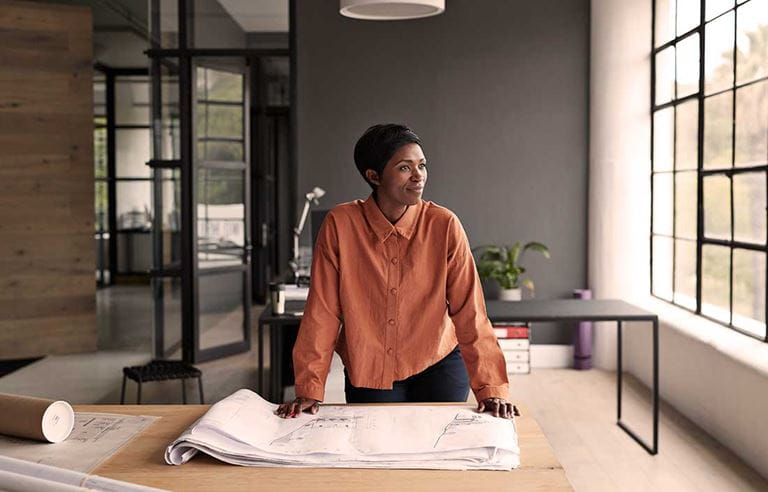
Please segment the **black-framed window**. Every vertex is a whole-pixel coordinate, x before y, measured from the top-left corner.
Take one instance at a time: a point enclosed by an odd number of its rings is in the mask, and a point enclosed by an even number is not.
[[[151,224],[155,206],[153,202],[153,174],[149,166],[151,142],[149,76],[146,68],[120,68],[97,64],[94,71],[94,155],[95,177],[95,232],[97,252],[97,281],[99,286],[111,285],[121,276],[147,276],[152,266]],[[169,120],[170,127],[164,130],[169,136],[171,146],[178,145],[178,116]],[[172,185],[179,180],[178,171],[169,170],[163,173],[162,181]],[[166,203],[166,209],[172,213],[178,207]],[[178,254],[171,254],[169,261],[178,260]],[[173,215],[162,219],[174,221]],[[170,194],[169,199],[174,200],[176,195]]]
[[[241,263],[241,250],[245,245],[245,227],[244,190],[246,101],[245,96],[245,61],[237,57],[226,59],[199,59],[195,68],[196,92],[195,120],[196,158],[198,162],[197,183],[197,198],[198,258],[202,269]]]
[[[651,103],[652,123],[651,294],[753,337],[768,341],[766,330],[766,257],[768,253],[768,74],[768,0],[653,0],[653,26]]]

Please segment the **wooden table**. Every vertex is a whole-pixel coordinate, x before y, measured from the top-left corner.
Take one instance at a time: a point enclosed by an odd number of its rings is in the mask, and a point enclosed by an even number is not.
[[[521,454],[521,466],[511,472],[495,471],[382,470],[378,469],[333,469],[259,468],[228,465],[200,453],[188,463],[180,466],[167,465],[164,460],[165,448],[208,409],[206,405],[77,405],[75,411],[158,416],[162,417],[110,459],[91,472],[97,475],[170,490],[278,490],[335,491],[386,490],[431,491],[506,490],[518,492],[525,491],[559,491],[572,490],[562,467],[555,457],[548,441],[527,409],[519,405],[521,416],[516,418]]]

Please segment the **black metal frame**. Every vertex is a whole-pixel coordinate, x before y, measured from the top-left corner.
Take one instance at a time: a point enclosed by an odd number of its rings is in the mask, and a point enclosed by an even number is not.
[[[697,172],[696,273],[696,306],[693,310],[674,301],[675,283],[675,270],[677,262],[677,240],[691,240],[678,237],[676,229],[676,176],[679,171],[674,158],[672,171],[657,171],[652,168],[651,177],[651,197],[655,192],[652,178],[658,174],[672,174],[673,198],[672,236],[653,232],[654,209],[651,198],[651,228],[649,237],[650,257],[650,277],[651,295],[717,323],[754,338],[768,342],[768,324],[762,338],[733,324],[733,259],[734,249],[741,249],[764,252],[768,264],[768,236],[762,245],[742,242],[734,240],[734,208],[733,177],[740,174],[763,172],[768,189],[768,155],[765,165],[733,168],[736,153],[735,128],[731,131],[731,167],[723,169],[704,169],[704,100],[731,91],[732,121],[735,126],[736,118],[736,91],[745,87],[767,81],[768,77],[761,77],[742,84],[737,84],[737,28],[738,10],[753,0],[748,0],[722,12],[706,21],[706,0],[700,0],[700,16],[698,26],[657,47],[655,38],[656,20],[656,1],[650,0],[653,5],[651,53],[651,139],[650,156],[653,163],[654,147],[654,113],[672,107],[674,112],[674,128],[676,128],[676,109],[678,105],[693,100],[698,101],[697,167],[689,172]],[[695,34],[699,34],[699,83],[697,92],[678,99],[676,83],[673,100],[656,105],[656,57],[660,52],[677,44]],[[734,12],[733,67],[733,81],[731,87],[705,95],[705,38],[706,26],[730,12]],[[725,322],[702,313],[702,269],[703,249],[705,245],[715,245],[729,248],[729,322]],[[704,228],[704,177],[718,175],[728,177],[730,184],[730,240],[713,239],[705,237]],[[653,237],[666,238],[672,240],[672,287],[673,297],[671,301],[661,297],[654,292],[653,257]],[[764,275],[765,289],[765,320],[768,321],[768,266]],[[677,131],[673,130],[673,149],[676,145]]]
[[[101,72],[105,77],[106,96],[105,100],[106,110],[106,124],[107,164],[106,176],[102,178],[96,177],[95,182],[103,182],[107,184],[108,206],[107,220],[109,236],[108,243],[109,282],[105,282],[102,275],[98,285],[103,286],[115,284],[116,275],[132,275],[138,272],[119,272],[117,266],[117,219],[116,215],[117,193],[117,182],[142,181],[151,181],[151,178],[118,177],[116,171],[117,167],[116,156],[116,139],[118,130],[127,129],[151,129],[148,121],[146,125],[124,124],[118,124],[116,120],[115,97],[115,85],[118,77],[143,76],[149,76],[148,68],[126,68],[112,67],[102,63],[94,63],[94,70]]]
[[[162,357],[164,325],[162,278],[181,278],[182,292],[182,354],[185,361],[193,363],[205,361],[248,350],[251,342],[251,319],[250,307],[252,291],[250,256],[253,233],[251,225],[251,187],[258,179],[262,179],[259,154],[255,152],[251,155],[250,148],[252,132],[245,126],[244,182],[246,207],[244,261],[242,265],[200,269],[197,264],[198,248],[196,237],[197,216],[195,195],[197,184],[194,162],[194,129],[192,125],[195,107],[193,85],[193,59],[200,57],[243,57],[250,68],[245,79],[255,81],[254,76],[258,74],[258,58],[269,56],[288,56],[293,61],[293,46],[289,49],[216,49],[192,48],[190,42],[193,26],[190,22],[193,5],[189,0],[178,0],[178,47],[168,49],[160,46],[160,15],[159,0],[151,0],[150,5],[151,25],[150,48],[145,52],[151,61],[153,77],[159,73],[159,67],[170,59],[178,60],[179,92],[179,110],[181,138],[180,154],[172,159],[154,158],[147,164],[156,169],[181,169],[181,263],[177,266],[162,265],[162,238],[156,238],[153,245],[155,261],[152,273],[155,299],[155,354]],[[198,291],[199,287],[198,276],[232,271],[243,272],[244,339],[240,342],[200,350]],[[258,112],[258,104],[249,98],[244,107],[244,119],[258,125],[258,118],[248,118]],[[155,186],[155,202],[162,205],[162,190]],[[153,83],[153,101],[161,97],[159,85]],[[155,231],[158,225],[160,214],[156,213]],[[153,122],[161,116],[153,114]],[[231,168],[232,163],[224,165]]]

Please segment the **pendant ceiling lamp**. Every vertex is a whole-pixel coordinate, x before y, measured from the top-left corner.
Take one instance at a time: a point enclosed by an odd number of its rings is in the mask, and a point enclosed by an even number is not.
[[[423,18],[441,14],[445,9],[445,0],[340,0],[340,13],[347,17],[368,20],[401,20]]]

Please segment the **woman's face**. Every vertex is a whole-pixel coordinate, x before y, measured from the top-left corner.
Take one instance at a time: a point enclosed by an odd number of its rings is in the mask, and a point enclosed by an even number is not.
[[[377,194],[379,198],[383,197],[404,205],[415,205],[419,203],[427,180],[427,169],[425,156],[419,144],[410,143],[400,147],[387,163],[380,178]]]

